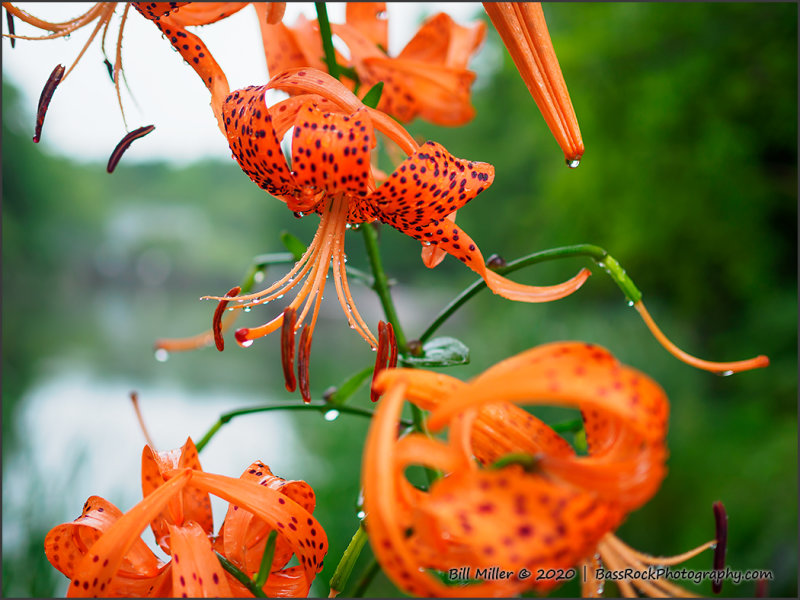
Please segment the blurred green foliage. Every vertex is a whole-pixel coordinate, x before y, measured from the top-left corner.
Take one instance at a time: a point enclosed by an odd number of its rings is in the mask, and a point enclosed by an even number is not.
[[[797,595],[797,4],[757,3],[569,3],[545,5],[545,13],[588,149],[579,169],[570,170],[491,26],[474,96],[477,118],[465,128],[443,129],[415,122],[411,133],[442,142],[455,155],[493,163],[497,173],[494,185],[460,213],[457,220],[488,255],[497,252],[510,259],[544,248],[579,243],[600,244],[619,260],[638,285],[656,321],[683,348],[706,359],[735,360],[763,353],[771,357],[770,369],[724,378],[693,370],[672,358],[653,340],[613,283],[599,269],[579,293],[551,305],[522,305],[482,292],[437,333],[459,338],[470,347],[472,363],[447,372],[465,378],[510,355],[540,343],[564,339],[594,341],[661,382],[672,401],[669,474],[657,496],[623,525],[619,535],[632,546],[655,555],[681,552],[713,537],[711,502],[723,499],[730,515],[728,564],[735,569],[772,568],[771,596]],[[151,346],[156,337],[196,333],[209,324],[210,306],[195,300],[204,293],[222,293],[240,280],[253,255],[282,250],[278,233],[285,228],[308,242],[317,219],[294,220],[284,207],[249,182],[234,163],[205,163],[179,169],[164,164],[120,165],[112,177],[100,165],[82,165],[47,154],[30,142],[32,106],[22,109],[14,89],[3,82],[3,467],[24,434],[14,428],[21,401],[53,357],[65,356],[91,364],[98,379],[120,374],[137,381],[174,380],[191,391],[215,384],[231,390],[231,409],[237,408],[236,391],[281,395],[278,342],[267,339],[248,351],[202,351],[177,357],[156,371]],[[318,517],[328,532],[331,548],[316,591],[321,594],[355,528],[361,449],[368,422],[344,415],[332,424],[306,414],[292,416],[306,448],[332,476],[318,486]],[[399,313],[412,339],[474,275],[451,258],[430,272],[419,261],[419,244],[384,226],[381,241],[387,269],[395,279]],[[16,518],[29,531],[24,544],[3,549],[3,596],[46,596],[64,592],[41,553],[43,536],[56,522],[31,509],[9,516],[4,493],[4,518]],[[312,356],[313,396],[372,362],[373,356],[339,317],[320,321]],[[512,279],[543,284],[563,280],[586,263],[573,259],[517,272]],[[366,269],[362,240],[351,232],[347,244],[351,264]],[[392,596],[397,590],[379,573],[367,594]],[[724,584],[726,596],[751,596],[753,584]],[[354,580],[371,558],[367,547],[355,570]],[[695,558],[688,566],[710,568],[709,556]],[[120,302],[123,309],[103,317],[107,305]],[[364,388],[351,401],[369,406]],[[378,317],[377,302],[361,311]],[[554,593],[578,593],[571,583]],[[44,488],[43,482],[28,482],[31,490]],[[303,479],[303,472],[278,474]]]

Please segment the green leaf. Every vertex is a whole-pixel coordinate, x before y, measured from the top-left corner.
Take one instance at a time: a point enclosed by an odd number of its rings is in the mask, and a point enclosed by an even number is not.
[[[464,343],[457,339],[450,337],[438,337],[429,341],[423,345],[421,356],[404,356],[400,357],[400,362],[405,365],[417,367],[436,367],[451,366],[469,363],[469,349]]]
[[[362,103],[372,108],[376,108],[381,98],[382,93],[384,85],[384,81],[380,81],[373,86],[367,93],[362,100]]]
[[[342,406],[364,383],[372,374],[373,367],[369,366],[351,376],[340,385],[332,394],[328,395],[325,399],[328,404],[336,406]]]
[[[300,239],[287,231],[282,231],[280,235],[281,241],[284,245],[293,255],[296,261],[300,259],[306,251],[307,247]]]

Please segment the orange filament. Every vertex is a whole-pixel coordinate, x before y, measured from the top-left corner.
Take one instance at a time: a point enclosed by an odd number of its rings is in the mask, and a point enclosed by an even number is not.
[[[139,406],[138,399],[138,393],[135,391],[130,391],[130,398],[138,421],[141,429],[144,435],[146,442],[149,446],[155,450],[155,446],[151,438],[147,429]]]
[[[680,360],[697,368],[724,375],[765,367],[769,365],[769,360],[767,356],[762,355],[746,360],[730,362],[713,362],[700,359],[690,355],[677,347],[667,338],[655,323],[640,299],[634,306],[655,338],[667,351]]]

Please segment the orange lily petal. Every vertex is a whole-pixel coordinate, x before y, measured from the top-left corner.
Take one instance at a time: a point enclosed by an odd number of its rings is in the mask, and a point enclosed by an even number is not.
[[[150,524],[156,540],[165,552],[169,553],[168,524],[180,525],[188,521],[196,522],[210,535],[213,531],[213,521],[209,495],[191,486],[187,486],[182,493],[170,500],[168,507]],[[142,455],[142,491],[145,498],[165,483],[173,469],[187,468],[198,471],[202,471],[197,451],[192,439],[188,437],[186,442],[180,449],[164,452],[156,452],[149,446],[144,447]]]
[[[309,102],[300,112],[296,121],[292,142],[292,167],[298,184],[315,190],[323,189],[330,195],[341,193],[364,198],[374,187],[370,166],[370,153],[375,144],[372,122],[363,107],[350,116],[331,113],[324,113]]]
[[[83,556],[88,553],[94,544],[123,514],[116,506],[101,497],[92,496],[85,503],[80,517],[74,521],[54,527],[46,536],[44,545],[47,558],[54,567],[71,579],[75,573],[75,567]],[[142,539],[138,538],[124,557],[119,575],[128,577],[149,578],[157,576],[161,571],[163,565],[147,546]]]
[[[225,572],[213,551],[207,534],[200,526],[192,521],[181,527],[169,525],[169,531],[173,559],[172,564],[172,582],[174,595],[194,597],[231,597],[231,591],[225,576]]]
[[[346,23],[357,30],[375,46],[383,48],[384,52],[388,47],[388,21],[385,16],[386,8],[386,2],[348,2],[346,5]]]
[[[486,25],[482,21],[467,27],[458,25],[447,13],[439,13],[426,20],[414,36],[406,45],[396,58],[414,60],[434,64],[439,64],[456,68],[466,68],[470,57],[474,54],[485,38],[486,32]]]
[[[196,26],[212,24],[234,14],[242,9],[250,3],[248,2],[188,2],[170,15],[176,24],[184,27],[189,26]]]
[[[159,514],[171,499],[185,487],[192,475],[192,471],[187,470],[178,474],[154,491],[128,512],[122,515],[94,544],[89,552],[81,559],[69,588],[68,596],[81,597],[105,595],[109,593],[110,587],[129,550],[134,544],[147,524]]]
[[[328,548],[327,537],[322,527],[303,507],[279,492],[251,482],[218,475],[194,471],[192,484],[205,491],[216,495],[252,513],[279,531],[279,535],[286,538],[303,566],[307,580],[311,581],[323,566],[323,560]]]
[[[530,2],[483,2],[484,8],[501,37],[531,94],[564,153],[569,164],[581,160],[584,148],[573,107],[549,34],[540,3]]]

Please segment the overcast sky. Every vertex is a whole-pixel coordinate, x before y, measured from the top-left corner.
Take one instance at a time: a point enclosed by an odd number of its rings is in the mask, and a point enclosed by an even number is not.
[[[130,9],[124,31],[122,58],[126,78],[133,95],[122,86],[122,99],[129,130],[155,123],[156,131],[133,144],[125,156],[125,162],[163,159],[182,164],[204,157],[229,158],[230,152],[213,118],[209,104],[210,96],[198,77],[151,22]],[[119,140],[126,134],[114,89],[103,61],[98,35],[75,69],[57,89],[47,113],[40,144],[45,151],[69,155],[81,161],[105,161]],[[14,50],[7,38],[3,38],[2,67],[4,77],[21,89],[26,119],[32,136],[39,95],[53,68],[60,63],[69,68],[93,29],[92,24],[66,38],[38,41],[17,40]],[[253,8],[247,7],[238,13],[210,26],[196,29],[225,72],[232,90],[249,85],[266,83],[268,78],[259,31]],[[421,16],[444,10],[463,24],[481,9],[477,3],[438,3],[416,4],[390,3],[388,9],[390,24],[390,54],[398,53],[416,30]],[[61,21],[73,18],[88,10],[92,3],[15,3],[18,7],[44,20]],[[313,3],[288,3],[284,21],[291,25],[301,12],[315,19]],[[119,7],[106,42],[106,49],[113,63],[119,21],[122,11]],[[328,4],[329,16],[334,23],[344,20],[344,3]],[[15,19],[16,34],[40,36],[46,34]]]

